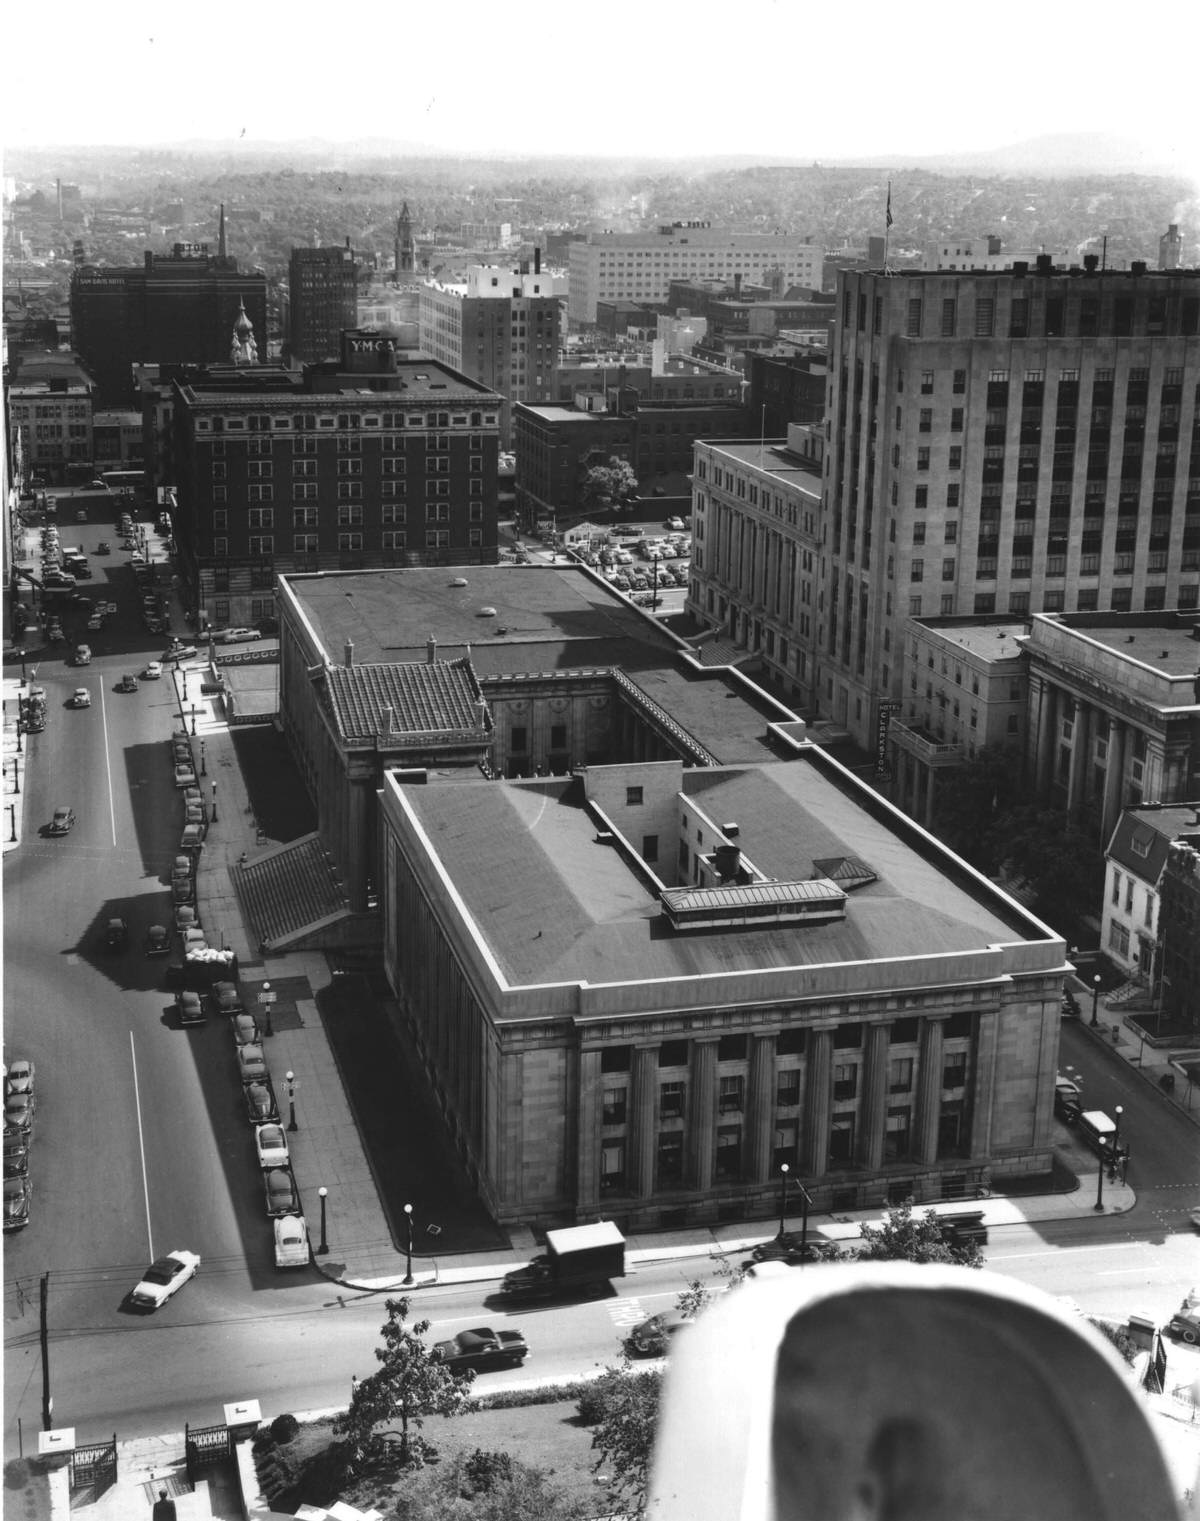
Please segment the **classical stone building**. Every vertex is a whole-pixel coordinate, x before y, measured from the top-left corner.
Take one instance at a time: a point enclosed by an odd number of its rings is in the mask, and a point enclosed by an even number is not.
[[[385,966],[461,1152],[498,1220],[530,1224],[610,1216],[632,1229],[751,1215],[774,1207],[784,1162],[822,1210],[968,1196],[993,1173],[1035,1174],[1049,1168],[1064,942],[864,786],[820,749],[779,728],[775,746],[790,758],[690,769],[677,760],[589,767],[570,777],[418,787],[389,772],[382,791]]]

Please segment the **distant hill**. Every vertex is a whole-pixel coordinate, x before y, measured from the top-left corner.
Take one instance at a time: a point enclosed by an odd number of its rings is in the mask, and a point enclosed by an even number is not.
[[[877,166],[890,163],[898,167],[919,168],[942,174],[1016,174],[1046,177],[1102,174],[1187,175],[1193,178],[1200,169],[1200,159],[1193,142],[1179,148],[1163,140],[1152,143],[1106,133],[1079,133],[1040,136],[994,149],[921,156],[891,155],[829,161],[846,166]],[[1185,162],[1185,146],[1191,162]]]

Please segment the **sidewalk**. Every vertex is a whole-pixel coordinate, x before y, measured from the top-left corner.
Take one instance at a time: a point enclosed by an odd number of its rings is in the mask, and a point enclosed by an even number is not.
[[[21,694],[29,689],[18,676],[4,675],[3,680],[3,784],[0,796],[3,806],[0,816],[0,831],[2,835],[4,853],[16,848],[21,843],[25,792],[25,770],[29,752],[29,736],[18,733]]]

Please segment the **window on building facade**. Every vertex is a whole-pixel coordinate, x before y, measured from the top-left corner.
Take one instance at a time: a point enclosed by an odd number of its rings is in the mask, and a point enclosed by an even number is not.
[[[717,1132],[717,1141],[715,1157],[715,1176],[720,1181],[738,1181],[741,1173],[741,1126],[719,1126]]]
[[[601,1149],[600,1187],[601,1193],[623,1192],[626,1185],[625,1160],[625,1145],[623,1141],[610,1139],[602,1142]]]
[[[274,552],[274,542],[273,535],[250,535],[248,541],[248,551],[250,555],[260,557],[270,557]]]
[[[799,1151],[798,1143],[799,1131],[798,1121],[794,1119],[786,1119],[776,1122],[772,1160],[772,1171],[777,1174],[785,1163],[790,1168],[795,1167],[798,1161]]]
[[[303,554],[317,553],[319,548],[319,535],[302,533],[293,535],[293,543],[294,553]]]
[[[834,1081],[833,1096],[835,1100],[847,1100],[852,1099],[857,1095],[858,1063],[844,1063],[835,1065],[834,1070]]]
[[[953,1052],[946,1055],[943,1062],[942,1085],[944,1090],[954,1090],[964,1088],[966,1084],[967,1056],[965,1052]]]
[[[740,1075],[730,1075],[719,1078],[719,1113],[741,1113],[744,1106],[744,1078]]]
[[[848,1164],[854,1160],[855,1117],[851,1114],[839,1114],[832,1117],[830,1133],[829,1160],[832,1165]]]
[[[660,1131],[657,1140],[656,1178],[658,1189],[666,1189],[679,1186],[683,1183],[684,1169],[684,1136],[682,1130]]]
[[[911,1109],[908,1105],[889,1107],[887,1112],[884,1145],[884,1161],[902,1159],[909,1156],[911,1148]]]
[[[627,1118],[627,1088],[623,1086],[605,1087],[603,1095],[602,1114],[602,1123],[606,1125],[625,1125]]]
[[[912,1058],[907,1057],[891,1058],[889,1066],[889,1092],[906,1092],[911,1090],[913,1085],[914,1062]]]
[[[659,1107],[660,1117],[664,1119],[682,1119],[684,1115],[686,1091],[686,1084],[682,1081],[671,1081],[660,1084],[660,1102]]]

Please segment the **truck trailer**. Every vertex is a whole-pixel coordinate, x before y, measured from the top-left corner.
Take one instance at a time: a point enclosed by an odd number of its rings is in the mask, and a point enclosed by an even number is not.
[[[546,1231],[546,1252],[535,1257],[525,1266],[506,1275],[499,1289],[503,1296],[516,1301],[527,1301],[603,1292],[610,1280],[625,1276],[625,1239],[613,1222],[602,1221],[591,1224]]]

